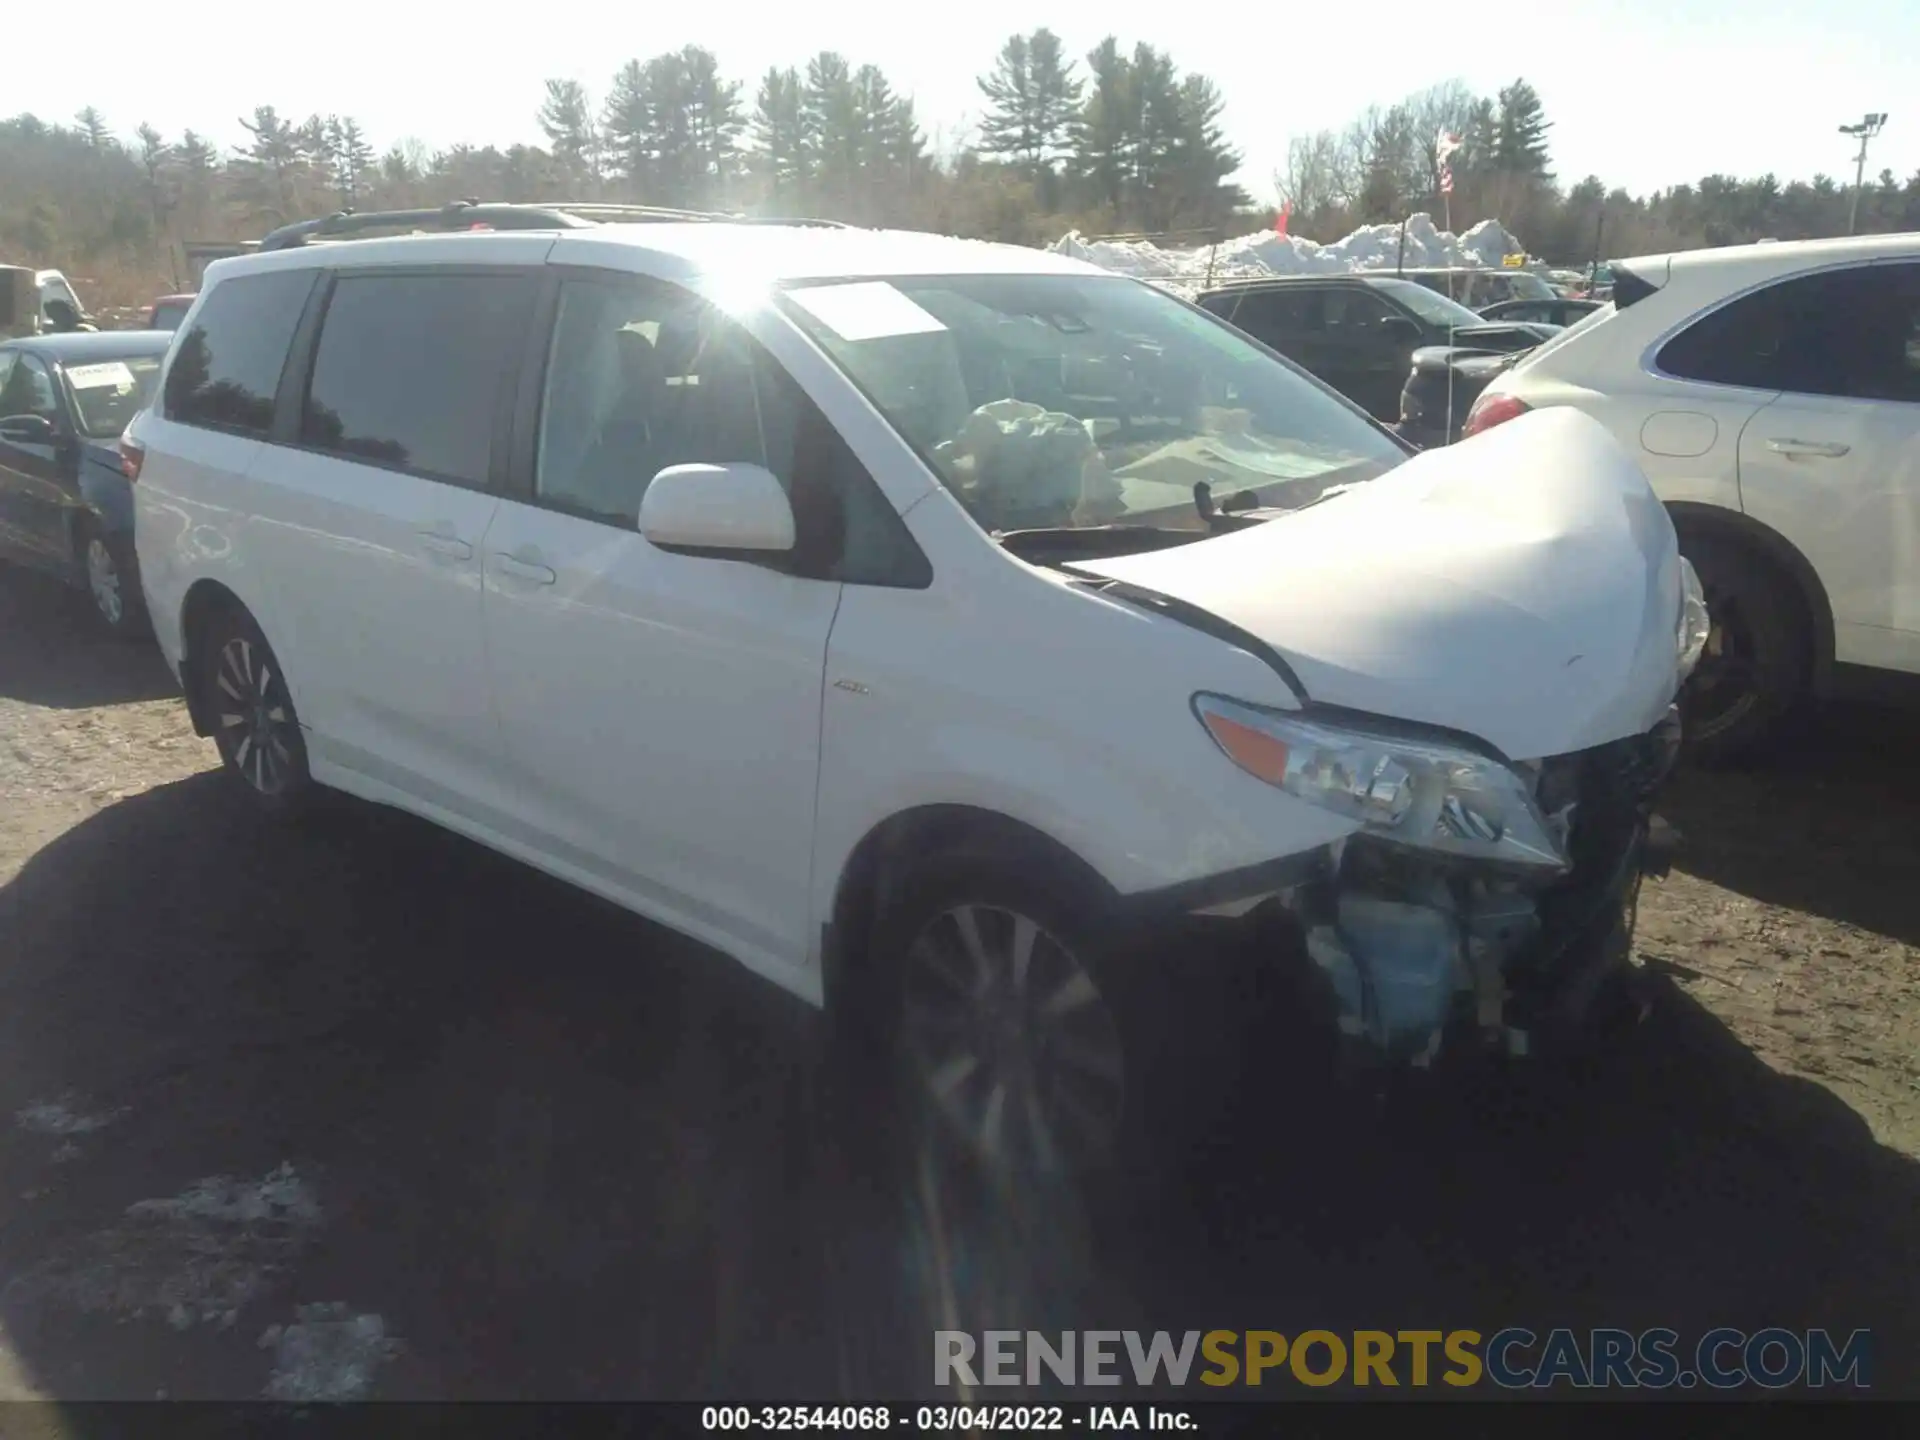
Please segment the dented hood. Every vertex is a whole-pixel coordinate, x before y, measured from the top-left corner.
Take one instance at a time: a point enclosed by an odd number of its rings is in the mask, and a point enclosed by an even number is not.
[[[1310,700],[1467,732],[1517,760],[1567,753],[1647,730],[1663,716],[1677,689],[1676,625],[1681,601],[1679,561],[1670,519],[1634,462],[1599,423],[1573,410],[1553,409],[1524,415],[1466,443],[1418,455],[1377,480],[1264,524],[1173,549],[1074,565],[1074,569],[1135,584],[1205,609],[1272,646],[1291,664]]]

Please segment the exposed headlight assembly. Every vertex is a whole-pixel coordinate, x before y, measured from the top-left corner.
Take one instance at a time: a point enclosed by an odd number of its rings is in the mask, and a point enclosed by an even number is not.
[[[1326,722],[1204,693],[1194,696],[1193,710],[1220,749],[1241,769],[1299,799],[1358,821],[1378,837],[1419,849],[1535,869],[1565,871],[1569,861],[1541,814],[1526,780],[1506,764],[1445,741],[1388,729]]]
[[[1676,634],[1679,679],[1683,683],[1688,679],[1702,655],[1710,633],[1711,623],[1705,600],[1703,587],[1692,564],[1683,555],[1680,559],[1682,586],[1682,596]]]

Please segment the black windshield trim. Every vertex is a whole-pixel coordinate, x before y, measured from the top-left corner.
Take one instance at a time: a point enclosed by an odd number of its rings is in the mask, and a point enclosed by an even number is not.
[[[1203,607],[1136,584],[1075,570],[1072,565],[1061,565],[1059,569],[1089,581],[1097,592],[1161,615],[1225,642],[1248,653],[1272,669],[1291,690],[1298,704],[1305,708],[1310,702],[1308,694],[1294,669],[1279,652],[1258,637]]]

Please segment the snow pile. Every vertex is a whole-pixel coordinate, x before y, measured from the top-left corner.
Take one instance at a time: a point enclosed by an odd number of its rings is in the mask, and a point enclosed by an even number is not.
[[[231,1327],[240,1309],[267,1291],[315,1239],[323,1217],[310,1185],[285,1163],[259,1181],[243,1181],[227,1176],[207,1177],[173,1198],[140,1201],[128,1207],[119,1223],[58,1248],[6,1285],[3,1300],[59,1301],[81,1312],[132,1318],[154,1315],[180,1331],[205,1322]]]
[[[1051,246],[1053,251],[1125,274],[1183,289],[1206,282],[1210,268],[1213,281],[1284,275],[1335,273],[1377,269],[1476,266],[1498,268],[1504,256],[1522,250],[1521,243],[1496,220],[1483,220],[1459,235],[1438,229],[1429,214],[1418,213],[1407,221],[1403,254],[1400,226],[1387,224],[1364,226],[1331,245],[1267,230],[1222,242],[1218,247],[1162,248],[1148,241],[1089,241],[1074,231]]]
[[[275,1350],[275,1365],[265,1392],[268,1399],[298,1403],[333,1403],[364,1399],[372,1389],[376,1369],[399,1353],[399,1343],[388,1337],[382,1317],[376,1314],[354,1314],[348,1305],[332,1302],[299,1306],[295,1323],[272,1326],[260,1336],[260,1346]]]

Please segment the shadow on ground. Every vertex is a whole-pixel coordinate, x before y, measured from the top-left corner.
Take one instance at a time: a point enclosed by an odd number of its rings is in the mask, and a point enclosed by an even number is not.
[[[1677,991],[1620,1054],[1581,1076],[1368,1124],[1332,1124],[1319,1089],[1249,1074],[1233,1116],[1196,1116],[1182,1179],[1113,1187],[1085,1214],[1028,1196],[987,1225],[959,1214],[941,1180],[889,1187],[836,1165],[813,1113],[809,1034],[792,1002],[694,946],[419,822],[352,805],[293,830],[256,821],[207,773],[110,806],[38,853],[0,896],[0,1106],[8,1114],[53,1096],[103,1122],[63,1137],[13,1128],[0,1143],[0,1305],[10,1343],[40,1387],[77,1398],[257,1396],[275,1357],[257,1341],[313,1303],[374,1315],[399,1343],[376,1382],[389,1398],[764,1397],[925,1392],[935,1324],[1174,1329],[1624,1326],[1873,1328],[1880,1390],[1914,1392],[1920,1266],[1920,1167],[1876,1145],[1853,1113],[1818,1087],[1773,1073]],[[171,1260],[122,1254],[132,1203],[179,1196],[209,1175],[259,1179],[285,1163],[312,1190],[318,1223],[279,1211],[247,1221],[245,1247],[194,1231]]]
[[[4,664],[0,664],[0,698],[59,709],[77,709],[162,698],[177,694],[179,689],[151,637],[120,639],[107,634],[92,617],[87,597],[55,580],[0,562],[0,635],[5,635]]]
[[[1684,871],[1757,900],[1860,926],[1914,946],[1920,941],[1920,724],[1920,709],[1850,704],[1830,706],[1796,743],[1750,767],[1714,772],[1682,769],[1661,807],[1686,838],[1676,863]]]

